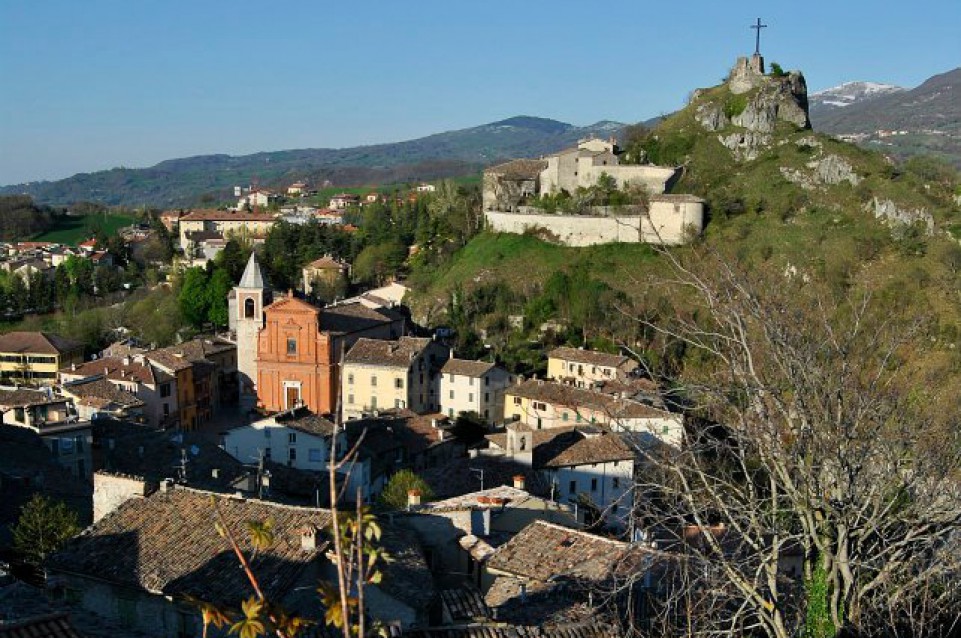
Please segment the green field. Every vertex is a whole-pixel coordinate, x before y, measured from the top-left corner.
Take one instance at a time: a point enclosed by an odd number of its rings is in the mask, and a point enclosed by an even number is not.
[[[133,216],[116,214],[92,214],[81,216],[70,216],[60,217],[53,228],[32,238],[32,241],[43,241],[71,245],[75,245],[92,237],[97,230],[102,229],[108,236],[116,233],[118,229],[132,224],[136,221]]]

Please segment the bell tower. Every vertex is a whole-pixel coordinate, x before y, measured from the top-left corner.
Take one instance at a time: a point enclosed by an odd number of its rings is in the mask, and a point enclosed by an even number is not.
[[[240,396],[239,395],[241,409],[251,409],[256,406],[257,354],[258,334],[264,324],[264,307],[272,302],[271,293],[263,272],[256,258],[256,254],[252,251],[239,284],[234,288],[235,302],[230,310],[234,313],[231,318],[236,330],[238,379]]]

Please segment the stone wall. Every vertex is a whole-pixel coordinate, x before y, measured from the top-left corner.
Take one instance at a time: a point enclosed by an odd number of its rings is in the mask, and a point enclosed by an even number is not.
[[[647,243],[669,245],[684,244],[703,230],[703,201],[693,198],[661,196],[652,200],[649,213],[617,216],[512,213],[499,211],[486,211],[485,216],[489,228],[494,231],[521,234],[529,230],[541,228],[547,230],[558,242],[568,246],[579,247],[609,243]]]
[[[149,484],[141,478],[100,472],[96,472],[93,476],[94,489],[93,494],[93,522],[95,523],[127,501],[133,498],[143,498],[154,491],[155,486]]]

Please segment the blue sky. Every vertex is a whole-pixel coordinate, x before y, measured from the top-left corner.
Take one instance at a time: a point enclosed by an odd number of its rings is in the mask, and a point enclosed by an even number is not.
[[[632,122],[677,109],[693,88],[717,84],[738,56],[753,51],[753,32],[747,28],[759,15],[769,27],[762,34],[762,54],[787,68],[804,70],[811,91],[853,80],[870,80],[912,86],[961,64],[961,0],[910,3],[852,0],[800,2],[695,0],[689,2],[525,0],[308,1],[118,0],[0,0],[0,184],[61,177],[118,166],[141,167],[171,158],[210,153],[242,153],[308,147],[337,147],[402,140],[525,114],[582,124],[608,119]]]

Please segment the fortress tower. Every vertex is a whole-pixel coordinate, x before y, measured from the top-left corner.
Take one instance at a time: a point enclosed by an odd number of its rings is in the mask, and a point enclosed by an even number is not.
[[[234,289],[234,303],[230,304],[231,320],[236,333],[240,403],[241,409],[252,409],[257,403],[256,383],[258,375],[257,362],[258,335],[264,324],[263,308],[272,302],[271,293],[265,277],[253,251],[250,257],[240,282]]]

